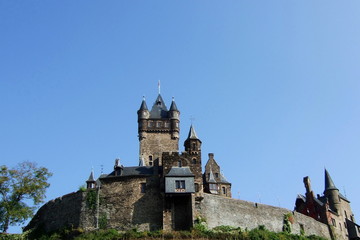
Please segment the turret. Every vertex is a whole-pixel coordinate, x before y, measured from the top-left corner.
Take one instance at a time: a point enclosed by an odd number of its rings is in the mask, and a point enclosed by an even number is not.
[[[138,133],[139,139],[145,138],[144,131],[146,131],[147,127],[147,119],[148,119],[150,115],[146,102],[144,97],[143,99],[140,108],[137,112],[138,116]]]
[[[87,187],[87,189],[95,189],[96,185],[96,181],[95,181],[93,172],[92,170],[88,180],[86,181]]]
[[[184,143],[185,151],[189,152],[191,154],[196,155],[200,153],[201,153],[201,143],[202,143],[197,136],[197,135],[193,126],[194,125],[191,125],[188,136]]]
[[[340,202],[339,191],[336,187],[327,170],[325,168],[325,188],[324,193],[325,197],[327,197],[329,202],[330,208],[334,211],[338,213],[340,213]]]
[[[169,116],[171,124],[171,130],[172,138],[174,139],[178,139],[179,137],[179,130],[180,132],[179,126],[180,118],[180,114],[173,97],[169,112]]]

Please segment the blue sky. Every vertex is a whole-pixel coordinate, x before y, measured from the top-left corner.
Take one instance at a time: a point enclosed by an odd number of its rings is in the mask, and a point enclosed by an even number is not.
[[[310,176],[314,192],[322,194],[324,187],[324,166],[328,169],[337,187],[351,200],[355,218],[360,216],[359,170],[360,144],[360,1],[294,1],[288,0],[260,1],[86,1],[0,1],[0,131],[0,164],[11,166],[26,160],[36,162],[53,172],[46,201],[77,190],[87,179],[93,166],[97,177],[103,165],[103,172],[111,172],[115,158],[119,157],[125,166],[133,166],[138,164],[137,112],[144,94],[150,107],[157,96],[157,81],[161,79],[161,93],[168,107],[173,96],[181,113],[181,150],[193,116],[196,131],[203,144],[202,153],[203,165],[207,160],[207,154],[212,152],[228,180],[232,182],[233,197],[293,209],[297,194],[305,191],[302,181],[304,176]],[[10,229],[15,233],[19,228]]]

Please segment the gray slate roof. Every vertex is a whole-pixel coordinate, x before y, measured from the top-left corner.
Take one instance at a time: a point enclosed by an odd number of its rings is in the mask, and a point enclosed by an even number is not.
[[[167,118],[168,116],[168,111],[166,106],[160,94],[159,94],[150,112],[150,118],[160,119],[161,118]]]
[[[189,167],[172,167],[169,172],[166,176],[194,176],[194,175],[191,171]]]
[[[175,103],[174,99],[173,99],[170,107],[170,111],[178,111],[178,109]]]
[[[330,175],[326,169],[325,170],[325,191],[328,190],[338,190],[335,185],[333,181],[330,176]]]
[[[188,136],[188,139],[198,139],[197,135],[193,126],[194,125],[191,125]]]
[[[108,178],[115,177],[134,176],[144,176],[153,175],[154,173],[154,167],[142,166],[137,166],[135,167],[125,167],[123,168],[121,176],[115,176],[115,172],[114,171],[109,174],[104,174],[99,177],[101,178]]]

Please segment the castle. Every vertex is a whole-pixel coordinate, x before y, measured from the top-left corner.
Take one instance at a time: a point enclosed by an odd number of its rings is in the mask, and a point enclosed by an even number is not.
[[[359,227],[355,222],[348,199],[341,195],[326,170],[325,189],[324,196],[315,198],[310,186],[310,181],[308,177],[304,178],[306,189],[306,196],[299,195],[296,201],[295,211],[231,198],[231,183],[227,181],[214,157],[213,153],[208,154],[208,159],[203,173],[202,168],[201,140],[197,136],[194,126],[190,126],[189,133],[184,143],[184,151],[179,152],[180,113],[173,98],[169,110],[159,93],[151,109],[148,108],[144,98],[138,111],[139,162],[138,166],[128,167],[121,165],[120,160],[116,158],[113,172],[106,174],[102,174],[96,181],[92,171],[86,183],[88,190],[71,193],[51,201],[40,208],[25,230],[42,227],[46,231],[52,231],[68,226],[92,229],[103,227],[125,230],[135,228],[142,230],[189,230],[197,219],[206,219],[207,225],[211,228],[221,225],[228,225],[251,229],[263,225],[268,229],[274,231],[282,231],[284,226],[284,216],[291,216],[291,232],[309,235],[313,234],[333,239],[360,239]]]

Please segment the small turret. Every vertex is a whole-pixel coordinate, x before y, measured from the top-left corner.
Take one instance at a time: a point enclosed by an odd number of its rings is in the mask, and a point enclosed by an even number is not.
[[[173,97],[169,112],[169,116],[171,124],[171,130],[172,138],[174,139],[178,139],[179,137],[179,131],[180,131],[179,127],[180,117],[180,113],[176,105],[174,98]]]
[[[334,211],[338,213],[340,212],[340,202],[339,191],[336,187],[327,170],[325,168],[325,188],[324,193],[325,197],[327,197],[329,202],[330,208]]]
[[[144,132],[146,131],[147,127],[147,119],[148,119],[150,115],[144,96],[140,107],[141,108],[137,111],[138,117],[138,133],[139,139],[141,139],[145,138]]]
[[[87,187],[87,189],[95,189],[96,185],[96,181],[95,181],[93,172],[92,170],[88,180],[86,181]]]
[[[201,143],[202,143],[197,136],[197,135],[193,126],[192,124],[189,131],[188,137],[185,141],[184,143],[185,151],[190,152],[188,153],[193,154],[195,155],[200,153],[201,151]]]

